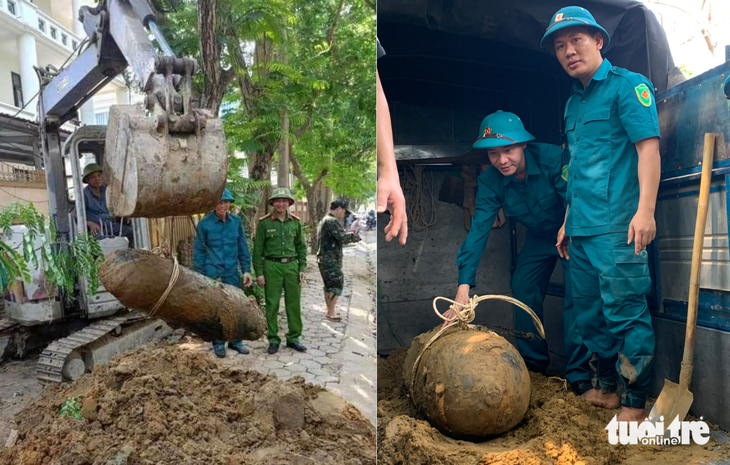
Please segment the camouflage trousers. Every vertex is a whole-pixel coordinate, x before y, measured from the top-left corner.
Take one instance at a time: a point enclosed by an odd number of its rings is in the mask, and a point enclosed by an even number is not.
[[[342,271],[342,258],[328,255],[318,256],[318,264],[321,276],[324,283],[324,291],[335,295],[339,297],[342,293],[344,285],[344,275]]]

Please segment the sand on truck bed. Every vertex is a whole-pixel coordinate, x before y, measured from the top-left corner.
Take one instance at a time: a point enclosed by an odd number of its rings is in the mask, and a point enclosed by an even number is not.
[[[0,453],[0,464],[27,465],[144,465],[148,464],[221,465],[291,464],[302,465],[326,464],[375,465],[375,432],[373,426],[353,407],[340,398],[299,378],[284,381],[253,371],[224,367],[207,355],[168,345],[143,348],[122,357],[71,384],[49,386],[41,397],[17,415],[20,437],[16,445]],[[81,420],[60,413],[61,408],[76,397],[78,408],[71,409]]]
[[[530,405],[524,418],[512,431],[487,439],[478,439],[474,442],[453,439],[442,434],[430,424],[412,403],[402,379],[407,347],[394,350],[387,358],[378,359],[377,415],[378,443],[378,465],[592,465],[631,464],[684,465],[704,463],[730,457],[730,447],[712,439],[705,445],[678,446],[610,445],[605,427],[618,411],[601,409],[574,395],[562,380],[548,378],[531,372],[531,392]]]

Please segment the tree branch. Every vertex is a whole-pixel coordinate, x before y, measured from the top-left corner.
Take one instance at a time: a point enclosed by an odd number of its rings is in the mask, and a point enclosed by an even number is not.
[[[334,36],[336,27],[338,24],[343,7],[344,3],[344,0],[340,0],[337,10],[327,34],[327,42],[331,48],[332,44],[333,46],[334,40]]]
[[[292,167],[292,171],[294,175],[299,181],[302,185],[302,186],[308,194],[312,187],[309,181],[304,174],[302,170],[300,162],[296,154],[292,151],[290,146],[290,151],[289,156]]]
[[[303,125],[296,130],[294,134],[295,138],[299,138],[307,132],[311,126],[313,121],[313,115],[308,115],[307,119]],[[290,146],[290,150],[291,152],[291,148]]]

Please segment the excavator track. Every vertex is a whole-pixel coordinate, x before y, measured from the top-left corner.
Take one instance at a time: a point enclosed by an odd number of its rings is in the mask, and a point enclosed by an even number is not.
[[[7,318],[3,317],[1,318],[0,319],[0,336],[4,332],[17,326],[19,326],[19,323],[13,321]]]
[[[62,370],[67,359],[72,352],[110,333],[120,326],[143,319],[145,315],[137,313],[123,315],[98,321],[64,338],[52,342],[41,354],[37,363],[36,368],[38,379],[44,383],[59,383],[63,382]]]

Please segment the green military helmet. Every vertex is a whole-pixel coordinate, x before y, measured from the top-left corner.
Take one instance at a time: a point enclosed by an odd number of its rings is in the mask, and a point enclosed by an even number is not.
[[[530,141],[535,139],[525,128],[519,117],[513,113],[498,110],[498,111],[489,115],[482,120],[479,132],[479,139],[473,144],[473,148],[478,149],[484,149],[501,146],[505,146]]]
[[[220,200],[223,201],[227,201],[233,203],[235,202],[235,198],[231,191],[226,187],[223,192]]]
[[[284,187],[278,187],[273,190],[267,202],[271,205],[274,200],[280,198],[284,198],[289,200],[289,205],[294,204],[295,200],[291,193],[289,189]]]
[[[552,40],[551,35],[556,32],[567,27],[578,26],[585,26],[596,29],[603,35],[604,39],[603,50],[607,48],[610,42],[610,37],[606,30],[597,23],[592,15],[587,9],[576,6],[569,6],[559,9],[552,17],[550,23],[540,43],[541,48],[545,48],[552,45]]]
[[[103,170],[102,166],[96,163],[89,163],[84,169],[82,178],[82,182],[87,183],[87,177],[92,174],[96,172],[102,172]]]

